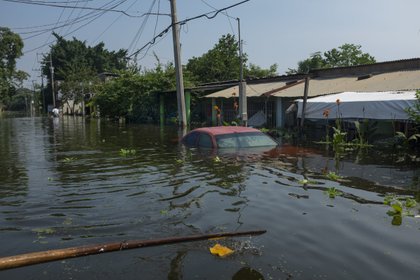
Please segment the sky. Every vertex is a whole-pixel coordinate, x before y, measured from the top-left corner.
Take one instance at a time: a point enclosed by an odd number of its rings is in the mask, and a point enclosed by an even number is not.
[[[420,0],[414,0],[253,0],[176,0],[178,22],[205,14],[214,17],[216,11],[240,3],[236,6],[219,13],[211,20],[204,17],[188,21],[180,29],[181,59],[184,65],[193,57],[199,57],[215,46],[222,35],[233,34],[238,38],[238,17],[240,24],[240,36],[243,41],[243,50],[248,56],[248,62],[266,68],[273,64],[278,64],[278,74],[282,75],[290,68],[297,68],[297,63],[318,51],[324,52],[347,43],[361,45],[362,51],[374,56],[378,62],[420,57]],[[32,80],[39,81],[40,60],[43,53],[48,52],[54,38],[51,34],[52,30],[70,40],[74,37],[90,46],[103,42],[108,50],[128,49],[129,55],[146,46],[139,54],[137,63],[144,68],[152,68],[157,64],[156,56],[161,63],[173,62],[173,48],[171,30],[155,40],[154,44],[147,44],[170,25],[170,0],[0,0],[0,26],[9,28],[24,39],[24,55],[18,60],[17,69],[28,72],[31,76],[25,85],[32,85]],[[21,2],[48,3],[64,7],[55,7],[27,4]],[[95,8],[103,7],[108,10],[79,9],[80,7]]]

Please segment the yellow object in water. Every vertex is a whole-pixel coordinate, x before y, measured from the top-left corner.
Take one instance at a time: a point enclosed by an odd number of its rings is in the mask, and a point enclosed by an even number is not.
[[[218,255],[220,257],[225,257],[233,253],[234,253],[234,251],[227,247],[223,246],[219,244],[216,244],[216,245],[210,248],[210,252],[214,255]]]

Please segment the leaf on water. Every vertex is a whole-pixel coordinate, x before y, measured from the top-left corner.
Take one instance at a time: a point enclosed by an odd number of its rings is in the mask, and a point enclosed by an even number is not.
[[[221,159],[217,156],[213,158],[213,161],[216,162],[221,162]]]
[[[210,250],[211,254],[216,255],[220,257],[225,257],[234,253],[235,252],[231,249],[227,247],[223,246],[219,244],[216,244],[216,245],[210,248]]]

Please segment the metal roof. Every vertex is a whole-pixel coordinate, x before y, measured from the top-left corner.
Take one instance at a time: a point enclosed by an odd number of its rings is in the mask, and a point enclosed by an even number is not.
[[[352,91],[353,92],[374,92],[387,91],[410,90],[420,89],[420,70],[411,70],[407,71],[400,71],[376,74],[368,75],[360,77],[356,76],[328,77],[320,77],[310,79],[309,84],[308,97],[312,97],[329,94]],[[257,97],[264,94],[279,97],[287,97],[296,98],[303,97],[305,84],[301,80],[292,85],[288,81],[252,84],[246,84],[246,93],[247,97]],[[207,98],[227,98],[239,96],[239,86],[238,85],[204,96]]]
[[[286,86],[286,82],[273,82],[269,83],[249,84],[246,85],[246,93],[247,97],[257,97],[262,95],[265,93],[279,89],[283,88]],[[222,97],[224,98],[239,97],[239,86],[237,85],[232,87],[204,96],[207,98],[218,98]]]
[[[360,92],[388,91],[407,90],[411,90],[420,89],[420,70],[415,70],[413,71],[403,71],[384,73],[365,77],[359,80],[357,76],[342,77],[334,78],[315,78],[310,80],[309,83],[308,97],[320,96],[321,95],[351,91]],[[304,92],[304,84],[299,84],[279,91],[272,94],[273,96],[280,97],[302,97]]]

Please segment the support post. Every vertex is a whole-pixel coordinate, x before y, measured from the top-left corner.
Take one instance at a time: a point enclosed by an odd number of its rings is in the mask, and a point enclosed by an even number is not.
[[[211,101],[211,118],[212,126],[216,126],[217,121],[216,118],[216,110],[214,109],[216,105],[216,101],[215,98],[212,98]]]
[[[186,114],[185,105],[184,90],[182,69],[181,60],[180,50],[179,35],[179,25],[177,22],[176,4],[176,0],[170,0],[171,7],[172,29],[173,38],[174,56],[175,67],[176,73],[177,95],[178,111],[179,124],[182,128],[186,126]]]
[[[308,96],[309,84],[309,76],[306,76],[305,80],[304,93],[302,108],[302,112],[300,125],[301,131],[303,128],[305,118],[306,106]]]
[[[52,64],[52,49],[51,47],[50,54],[50,66],[51,82],[52,97],[53,101],[53,108],[56,108],[55,92],[54,87],[54,68]]]
[[[164,107],[164,95],[161,93],[159,96],[159,101],[160,105],[159,109],[160,113],[160,124],[161,126],[164,125],[165,120],[164,118],[165,114]]]
[[[248,115],[247,114],[247,106],[246,87],[246,83],[243,79],[243,61],[242,56],[243,58],[242,47],[242,42],[240,32],[240,20],[241,19],[237,18],[238,26],[238,37],[239,51],[240,65],[239,86],[239,106],[240,118],[243,126],[247,126]]]
[[[190,124],[191,112],[190,108],[191,106],[191,93],[188,89],[186,92],[185,90],[185,99],[186,115],[186,124]]]

